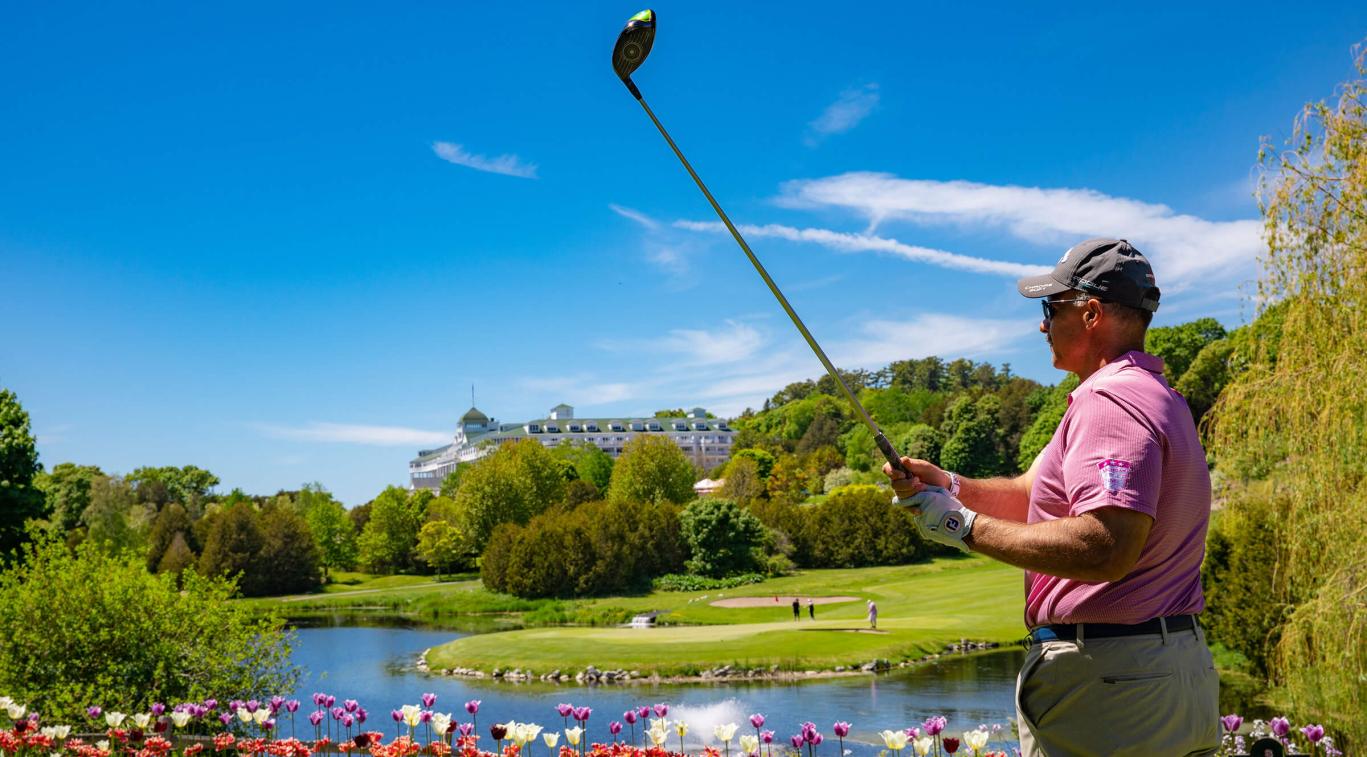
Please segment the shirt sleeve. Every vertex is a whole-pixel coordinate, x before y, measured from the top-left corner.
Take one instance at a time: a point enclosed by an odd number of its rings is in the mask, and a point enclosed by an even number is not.
[[[1085,406],[1076,408],[1076,421],[1069,427],[1063,459],[1063,473],[1070,505],[1069,514],[1075,516],[1104,507],[1120,507],[1156,517],[1164,454],[1162,439],[1153,424],[1144,419],[1133,407],[1101,388],[1079,398]]]

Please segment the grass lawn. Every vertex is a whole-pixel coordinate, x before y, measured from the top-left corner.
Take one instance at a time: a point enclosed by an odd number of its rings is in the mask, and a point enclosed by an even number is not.
[[[517,667],[543,673],[557,668],[572,672],[593,664],[602,669],[622,668],[664,674],[690,674],[725,664],[749,667],[777,665],[790,669],[810,669],[859,664],[881,657],[896,661],[934,651],[963,638],[1011,643],[1023,635],[1021,571],[976,556],[919,565],[846,570],[815,570],[736,589],[689,593],[657,592],[637,597],[615,597],[581,601],[577,611],[593,614],[663,610],[660,628],[572,627],[536,628],[464,637],[429,651],[428,663],[433,668],[471,667],[481,669]],[[716,599],[747,596],[766,597],[784,595],[857,596],[858,601],[817,606],[817,620],[792,621],[790,605],[782,602],[753,608],[720,608],[709,605]],[[879,606],[879,634],[867,631],[865,600],[872,598]]]

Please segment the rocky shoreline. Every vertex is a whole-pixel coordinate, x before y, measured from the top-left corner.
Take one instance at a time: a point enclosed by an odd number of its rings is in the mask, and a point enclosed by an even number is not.
[[[957,643],[949,644],[939,652],[927,654],[917,659],[892,662],[886,659],[877,659],[853,666],[843,666],[822,670],[789,670],[776,665],[752,668],[724,665],[693,675],[663,676],[657,673],[644,674],[638,670],[604,669],[591,665],[577,671],[557,669],[542,673],[520,668],[498,668],[488,671],[462,667],[433,669],[427,664],[426,656],[430,649],[424,650],[416,662],[417,669],[427,674],[491,680],[512,683],[540,682],[561,684],[594,685],[615,685],[645,683],[712,683],[733,680],[758,680],[787,681],[875,674],[891,670],[929,663],[949,655],[959,655],[999,648],[999,642],[980,642],[964,639]]]

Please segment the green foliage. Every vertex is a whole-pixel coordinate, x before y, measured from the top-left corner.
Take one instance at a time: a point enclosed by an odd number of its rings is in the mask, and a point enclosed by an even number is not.
[[[804,473],[798,460],[794,455],[784,454],[779,456],[766,481],[766,491],[770,499],[800,503],[805,499],[807,492],[806,486],[808,478]]]
[[[149,535],[145,563],[149,571],[156,572],[166,553],[178,536],[183,545],[194,554],[197,545],[191,542],[194,538],[191,520],[184,507],[176,502],[165,507],[155,518]]]
[[[726,468],[726,475],[720,493],[722,497],[744,504],[766,495],[765,483],[759,472],[759,466],[753,456],[733,456]],[[742,452],[758,452],[758,450],[742,450]]]
[[[617,502],[651,502],[660,501],[681,504],[695,497],[692,487],[697,478],[693,465],[675,443],[665,436],[641,435],[629,441],[615,464],[608,492],[608,499]]]
[[[465,540],[455,525],[445,520],[428,520],[420,529],[417,546],[417,556],[439,575],[450,572],[466,564]]]
[[[385,489],[371,504],[370,517],[358,540],[359,562],[368,572],[389,574],[411,570],[414,564],[414,552],[422,519],[416,503],[404,489],[392,486]]]
[[[187,539],[184,533],[177,532],[168,548],[164,551],[160,560],[155,568],[156,573],[168,573],[178,577],[186,569],[195,567],[198,558],[187,543]]]
[[[294,690],[299,672],[289,665],[289,638],[280,619],[270,615],[263,617],[228,600],[234,591],[230,583],[184,572],[180,587],[173,575],[151,576],[137,557],[114,558],[87,544],[72,553],[57,541],[36,546],[24,564],[0,575],[0,661],[0,689],[41,713],[47,723],[85,723],[85,707],[96,701],[108,710],[143,711],[153,702],[201,701],[204,697],[265,699],[274,693]]]
[[[1187,371],[1200,352],[1209,344],[1226,337],[1226,329],[1213,318],[1206,317],[1174,326],[1148,328],[1145,341],[1145,351],[1163,359],[1165,363],[1165,374],[1170,385],[1175,386]]]
[[[759,573],[734,574],[720,579],[691,574],[667,574],[654,579],[651,587],[657,591],[678,592],[690,592],[734,588],[740,586],[758,584],[766,580],[766,576]]]
[[[153,515],[150,506],[135,504],[133,488],[123,478],[115,476],[104,476],[93,479],[91,487],[91,502],[82,515],[82,522],[87,528],[87,539],[109,555],[127,552],[144,553],[147,535]]]
[[[755,471],[761,481],[766,481],[776,462],[775,454],[762,449],[748,448],[735,450],[731,456],[732,463],[738,460],[748,459],[754,462],[756,470]],[[728,475],[730,475],[730,465],[728,465]]]
[[[676,506],[666,503],[608,502],[590,502],[571,510],[553,509],[535,517],[524,526],[508,522],[496,528],[480,561],[481,579],[488,589],[526,598],[584,596],[617,593],[644,589],[651,577],[681,569],[685,547],[680,532]]]
[[[95,480],[106,475],[96,466],[87,466],[66,462],[54,467],[50,472],[40,473],[35,480],[35,484],[44,494],[49,519],[53,527],[60,532],[70,531],[78,527],[81,517],[91,502],[91,489]]]
[[[1202,583],[1207,605],[1202,621],[1212,637],[1246,657],[1255,673],[1266,676],[1285,621],[1291,610],[1277,576],[1277,555],[1279,551],[1278,513],[1293,506],[1269,485],[1262,484],[1225,502],[1225,507],[1213,517],[1207,540],[1207,553],[1202,568]]]
[[[890,387],[886,388],[866,388],[860,394],[860,400],[875,421],[883,426],[896,423],[913,423],[918,421],[935,400],[937,394],[931,390],[919,387],[907,389]]]
[[[464,474],[455,501],[464,519],[458,526],[470,541],[471,550],[478,552],[485,545],[495,527],[506,522],[523,524],[549,507],[563,501],[566,484],[559,460],[536,440],[525,439],[503,445],[492,454],[478,461]]]
[[[469,462],[459,462],[453,470],[444,477],[440,487],[440,496],[454,499],[459,488],[460,482],[463,475],[473,464]]]
[[[264,538],[261,551],[250,567],[261,576],[259,582],[265,595],[276,595],[307,593],[319,590],[322,585],[322,573],[318,548],[306,520],[291,508],[281,504],[271,504],[264,509],[259,517]]]
[[[201,513],[203,503],[209,496],[212,489],[220,483],[219,478],[210,472],[192,465],[181,467],[169,466],[137,468],[125,478],[133,487],[137,502],[149,504],[158,509],[172,502],[182,503],[193,517]]]
[[[357,533],[353,522],[343,505],[338,501],[318,482],[304,486],[297,496],[294,506],[306,522],[318,551],[318,559],[325,572],[333,570],[350,570],[355,566],[358,556]]]
[[[942,450],[946,440],[944,433],[925,424],[915,424],[899,435],[893,442],[900,455],[917,459],[922,459],[938,465],[940,460]]]
[[[975,401],[965,394],[949,406],[942,429],[946,437],[940,456],[943,467],[971,478],[986,477],[1008,472],[1001,456],[998,417],[1001,407],[1001,400],[994,395],[984,395]]]
[[[1211,412],[1210,432],[1214,457],[1234,486],[1259,491],[1250,479],[1266,479],[1276,491],[1277,543],[1265,556],[1276,579],[1267,587],[1273,602],[1293,608],[1268,663],[1269,676],[1295,712],[1343,727],[1341,747],[1351,752],[1367,745],[1367,666],[1367,598],[1362,589],[1367,566],[1367,412],[1367,361],[1361,356],[1367,340],[1367,150],[1367,51],[1357,57],[1357,76],[1339,88],[1335,102],[1307,104],[1283,150],[1265,143],[1259,153],[1264,171],[1259,190],[1267,250],[1262,260],[1259,301],[1282,303],[1280,337],[1275,346],[1259,339],[1247,368],[1231,380]],[[1256,496],[1230,496],[1226,512],[1254,519],[1260,505]],[[1244,613],[1216,597],[1212,611]]]
[[[212,516],[203,552],[199,559],[198,570],[201,575],[236,579],[238,588],[244,596],[267,596],[266,571],[255,564],[263,548],[265,539],[256,513],[251,504],[243,502],[226,507]]]
[[[35,440],[31,432],[29,416],[12,391],[0,388],[0,560],[17,550],[26,540],[25,525],[28,520],[44,517],[45,499],[42,491],[35,487],[34,479],[41,470]]]
[[[569,463],[573,468],[575,474],[572,478],[591,482],[598,491],[606,491],[610,484],[614,463],[613,458],[596,445],[591,443],[576,443],[566,440],[552,450],[552,454],[558,459]]]
[[[918,536],[914,523],[906,509],[892,506],[888,489],[870,485],[851,485],[834,490],[822,504],[806,508],[804,528],[800,536],[799,554],[803,555],[806,567],[824,568],[903,564],[926,559],[930,552]]]
[[[598,500],[602,498],[600,489],[591,481],[582,479],[578,479],[567,482],[564,501],[566,507],[572,508],[584,503]]]
[[[1075,374],[1069,374],[1059,384],[1048,391],[1032,422],[1021,438],[1017,458],[1017,470],[1028,470],[1035,459],[1051,440],[1068,407],[1068,394],[1080,385]]]
[[[765,536],[764,527],[758,518],[732,501],[723,499],[703,498],[690,503],[680,515],[680,526],[691,551],[687,566],[690,573],[717,578],[738,573],[754,572],[760,565],[758,550]]]

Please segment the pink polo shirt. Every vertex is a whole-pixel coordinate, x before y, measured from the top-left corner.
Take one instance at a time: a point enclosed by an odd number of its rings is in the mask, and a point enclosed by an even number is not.
[[[1130,574],[1115,582],[1085,582],[1026,571],[1026,623],[1030,628],[1049,623],[1100,622],[1134,624],[1156,617],[1199,613],[1205,606],[1199,578],[1211,503],[1211,487],[1205,455],[1186,401],[1164,380],[1162,359],[1133,350],[1102,367],[1069,395],[1069,405],[1054,435],[1043,452],[1030,495],[1027,522],[1034,523],[1078,515],[1104,507],[1120,507],[1144,513],[1154,520],[1147,542]]]

